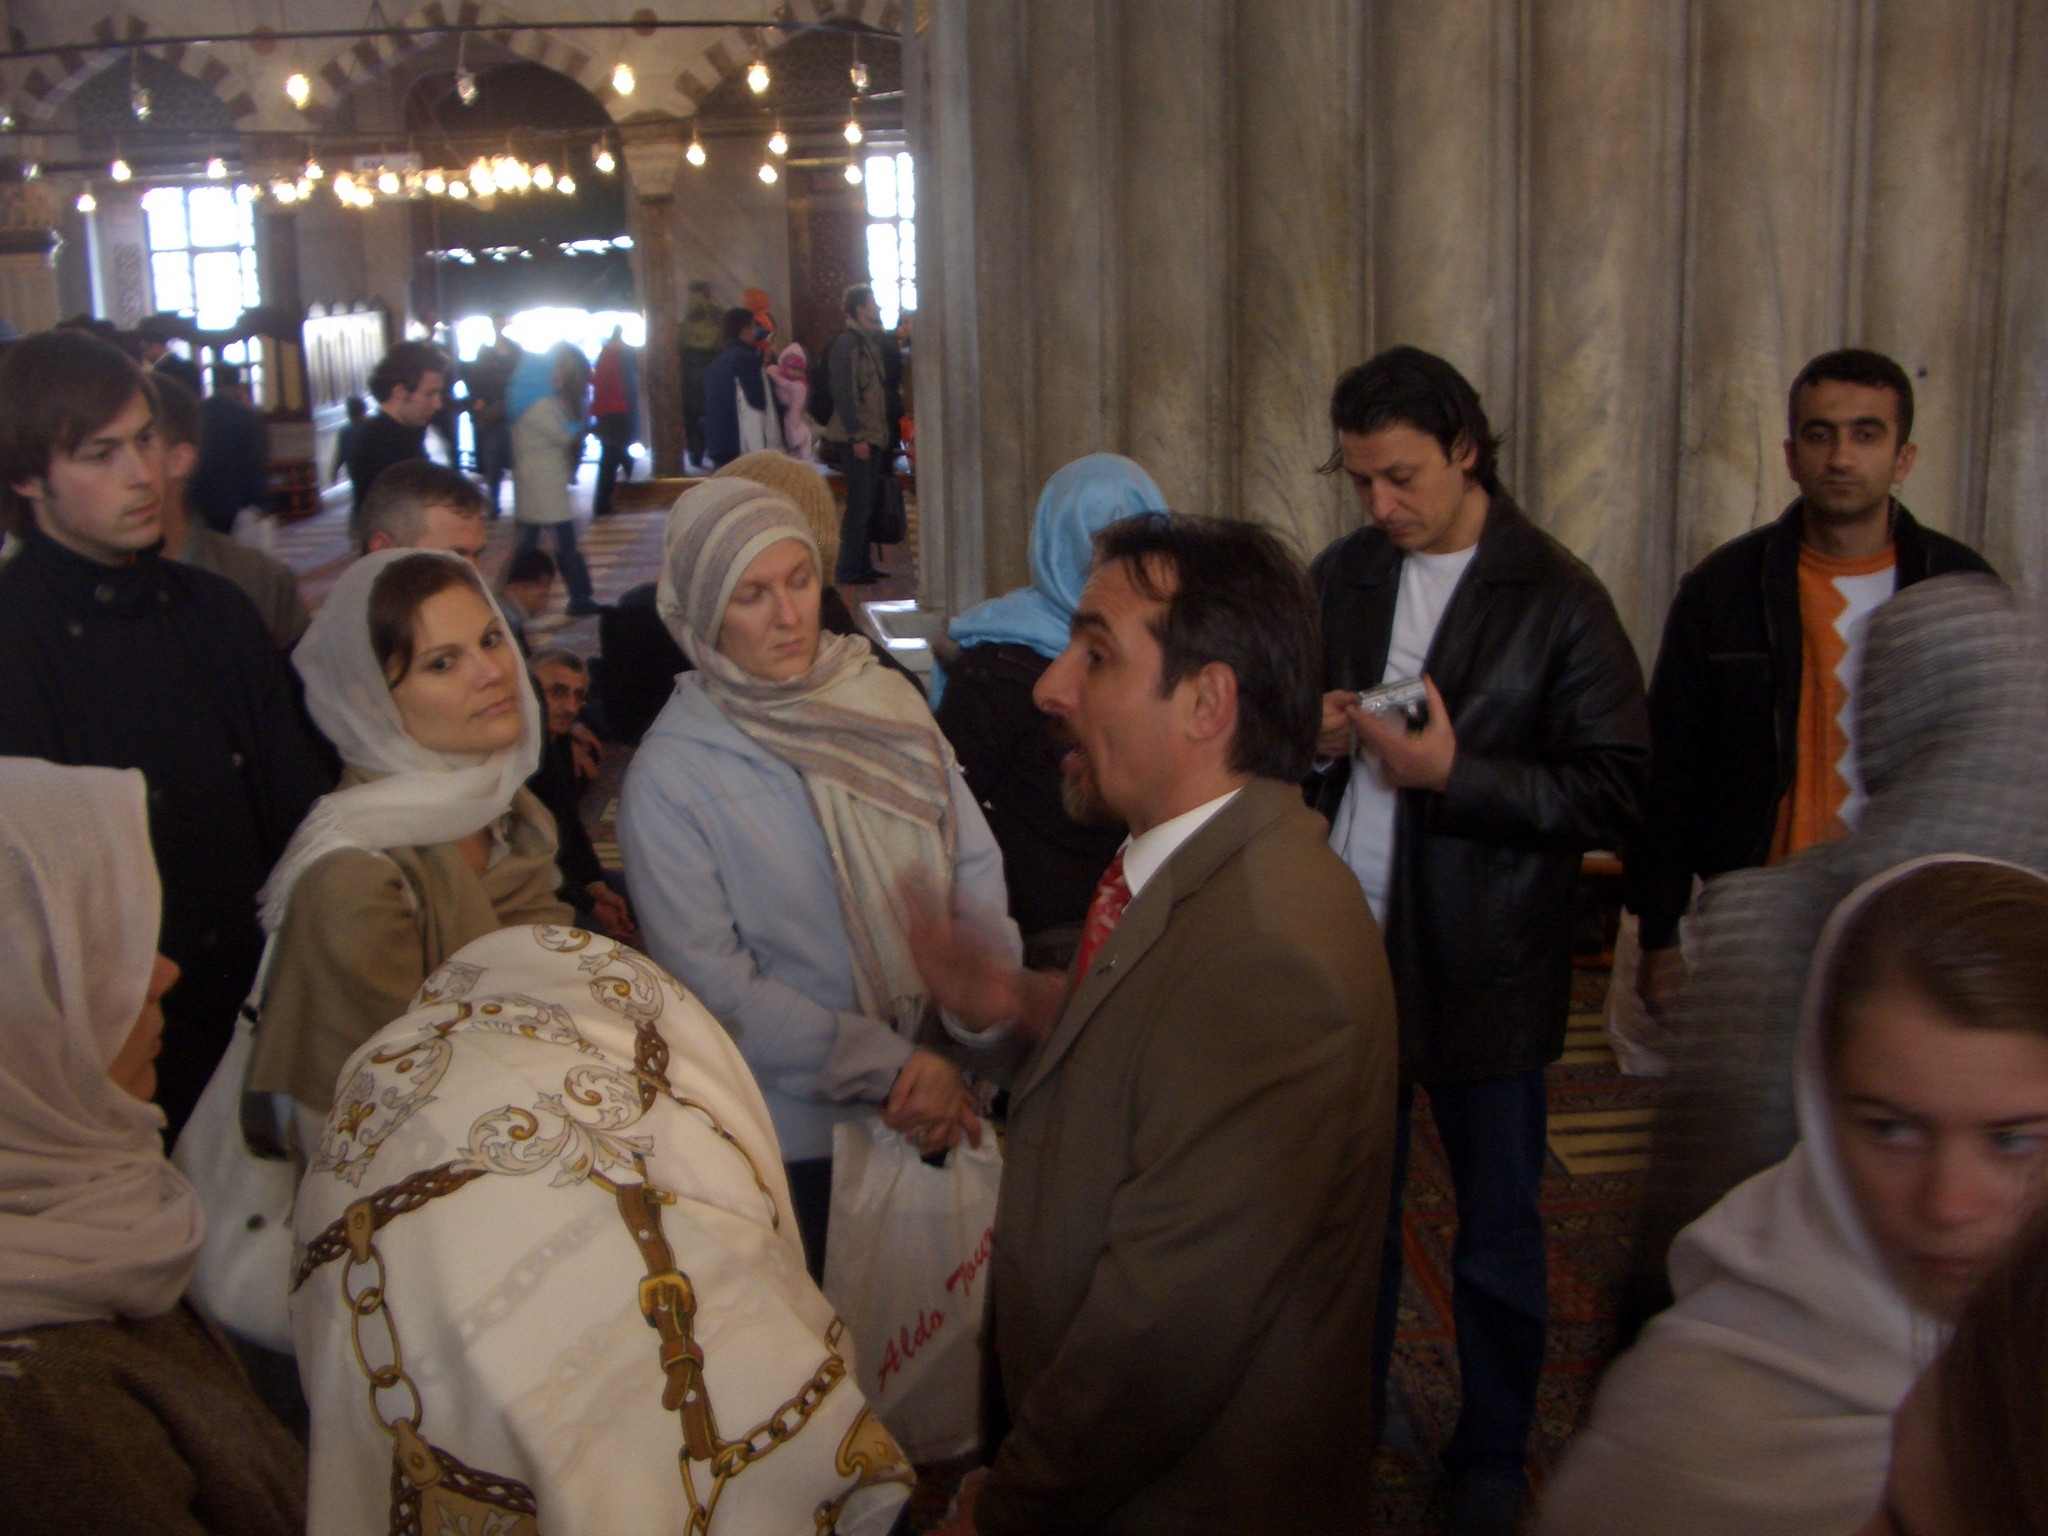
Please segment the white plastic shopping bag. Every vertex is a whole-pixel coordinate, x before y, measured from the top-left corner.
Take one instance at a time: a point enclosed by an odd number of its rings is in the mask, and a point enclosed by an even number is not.
[[[985,1308],[987,1273],[1002,1163],[992,1130],[985,1125],[980,1149],[961,1142],[939,1168],[924,1163],[914,1146],[870,1116],[835,1126],[833,1182],[824,1289],[852,1336],[860,1385],[869,1403],[914,1463],[929,1463],[969,1454],[977,1444],[981,1329]]]

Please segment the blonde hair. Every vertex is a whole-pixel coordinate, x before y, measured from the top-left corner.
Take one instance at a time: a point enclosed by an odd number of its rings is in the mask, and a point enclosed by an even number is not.
[[[718,469],[711,478],[741,478],[779,493],[791,501],[802,514],[811,531],[819,553],[822,575],[827,581],[835,567],[839,544],[839,511],[825,477],[809,465],[774,449],[747,453]]]

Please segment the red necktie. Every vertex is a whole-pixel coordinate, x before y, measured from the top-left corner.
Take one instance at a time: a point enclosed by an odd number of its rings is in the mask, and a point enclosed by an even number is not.
[[[1119,851],[1099,883],[1088,911],[1077,959],[1073,985],[1076,989],[1085,977],[1094,958],[1115,928],[1132,896],[1123,875],[1123,852]]]

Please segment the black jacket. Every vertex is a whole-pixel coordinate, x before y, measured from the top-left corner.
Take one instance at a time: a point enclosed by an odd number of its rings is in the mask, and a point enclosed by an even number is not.
[[[959,758],[969,789],[974,793],[1002,852],[1010,912],[1025,937],[1084,921],[1096,887],[1125,836],[1123,826],[1083,827],[1070,820],[1062,806],[1060,764],[1063,753],[1031,694],[1051,660],[1025,645],[989,642],[966,649],[948,666],[946,687],[935,717]]]
[[[1801,503],[1796,499],[1778,520],[1719,547],[1682,580],[1668,616],[1650,693],[1653,754],[1643,819],[1625,851],[1625,902],[1640,918],[1642,943],[1651,949],[1669,946],[1691,899],[1693,880],[1766,863],[1782,802],[1795,778],[1803,655],[1798,576],[1802,531]],[[1896,506],[1893,528],[1899,590],[1929,577],[1959,572],[1995,573],[1977,553],[1955,540],[1921,527],[1903,506]]]
[[[220,576],[144,552],[129,567],[102,566],[33,531],[0,575],[0,752],[60,763],[141,769],[147,782],[151,840],[164,892],[160,947],[184,972],[163,1003],[166,1021],[157,1100],[166,1110],[173,1139],[224,1051],[262,951],[255,896],[308,805],[333,782],[302,721],[294,685],[258,611],[240,590]]]
[[[1585,850],[1620,844],[1636,813],[1650,750],[1640,664],[1605,589],[1591,571],[1496,492],[1471,565],[1453,596],[1431,644],[1427,667],[1451,714],[1458,750],[1445,791],[1405,790],[1399,795],[1384,933],[1398,1000],[1404,1078],[1426,1084],[1513,1075],[1543,1067],[1560,1055],[1569,1010],[1576,883]],[[1325,688],[1361,689],[1380,683],[1390,643],[1403,553],[1374,526],[1343,537],[1317,559],[1312,573],[1321,597]],[[1333,820],[1349,781],[1349,757],[1311,779],[1311,800]]]

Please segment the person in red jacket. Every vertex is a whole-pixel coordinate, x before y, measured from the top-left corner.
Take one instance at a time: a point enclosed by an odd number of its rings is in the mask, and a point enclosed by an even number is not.
[[[593,515],[600,518],[612,512],[615,486],[622,467],[631,478],[632,449],[638,418],[638,371],[632,349],[624,343],[622,328],[616,327],[598,356],[593,374],[591,410],[601,451],[593,502]]]

